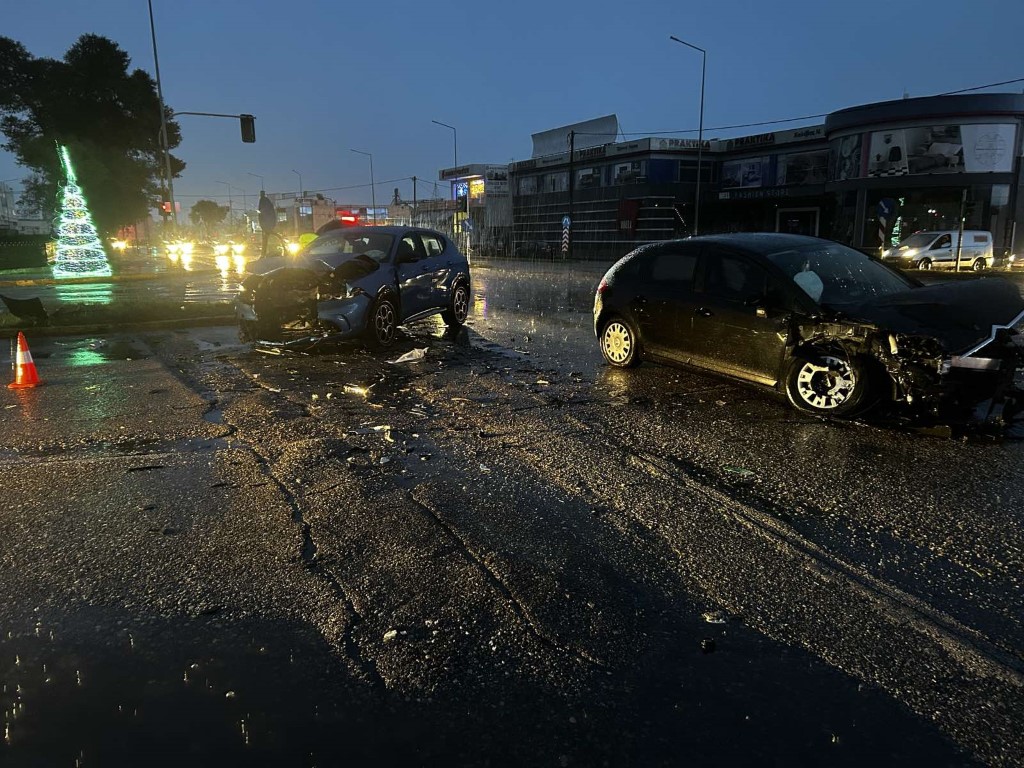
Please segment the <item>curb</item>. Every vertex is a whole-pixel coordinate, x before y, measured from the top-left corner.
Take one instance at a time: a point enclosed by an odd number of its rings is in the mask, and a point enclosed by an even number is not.
[[[110,323],[70,326],[53,326],[31,327],[20,329],[0,328],[0,339],[15,338],[20,330],[33,338],[104,334],[108,332],[172,330],[185,328],[235,325],[235,318],[231,316],[209,316],[202,317],[152,321],[133,323]]]

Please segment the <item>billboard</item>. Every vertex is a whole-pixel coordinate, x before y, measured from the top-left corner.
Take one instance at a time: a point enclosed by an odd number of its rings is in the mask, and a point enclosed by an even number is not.
[[[580,150],[615,142],[619,132],[619,125],[615,114],[610,115],[541,132],[532,134],[533,146],[532,158],[561,153],[567,153],[569,148],[568,139],[570,131],[575,131],[574,148]]]
[[[868,134],[867,176],[872,178],[909,175],[973,173],[1010,173],[1013,169],[1013,158],[1017,127],[1012,124],[942,124],[878,131]]]
[[[770,159],[766,157],[759,157],[725,162],[722,166],[722,177],[721,184],[722,188],[756,188],[771,182],[765,178],[768,174],[770,163]]]

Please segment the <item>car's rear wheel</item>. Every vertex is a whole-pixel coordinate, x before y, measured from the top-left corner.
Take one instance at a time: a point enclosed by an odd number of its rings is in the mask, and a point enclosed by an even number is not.
[[[610,364],[617,367],[630,367],[636,365],[640,360],[640,343],[637,335],[630,323],[623,318],[613,317],[604,324],[600,338],[600,345],[603,357]]]
[[[786,382],[786,393],[791,404],[799,410],[817,415],[843,417],[851,416],[866,409],[872,404],[873,388],[868,369],[862,361],[839,354],[825,352],[820,354],[810,353],[794,358],[787,373]]]
[[[984,258],[979,258],[973,263],[972,267],[974,272],[979,272],[983,271],[986,267],[986,263]]]
[[[370,316],[370,322],[367,331],[368,340],[374,345],[380,347],[386,347],[394,342],[397,328],[397,312],[394,304],[389,298],[381,298],[375,303]]]
[[[927,258],[920,260],[917,265],[917,269],[925,271],[932,269],[932,261]]]
[[[449,308],[442,313],[442,319],[449,328],[456,328],[461,326],[465,323],[468,316],[469,308],[469,292],[465,284],[457,284],[452,292]]]

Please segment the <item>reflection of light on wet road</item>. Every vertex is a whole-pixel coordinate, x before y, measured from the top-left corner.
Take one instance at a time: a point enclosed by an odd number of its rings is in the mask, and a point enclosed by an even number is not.
[[[215,261],[217,268],[221,274],[222,278],[227,276],[228,270],[229,272],[231,262],[229,256],[225,253],[218,253],[215,258]]]
[[[111,283],[84,283],[80,284],[59,284],[53,288],[58,301],[63,304],[109,304],[113,299],[113,287]]]

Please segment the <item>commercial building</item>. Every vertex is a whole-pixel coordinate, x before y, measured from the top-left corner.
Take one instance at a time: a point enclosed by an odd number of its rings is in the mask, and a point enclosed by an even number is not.
[[[693,234],[697,213],[697,167],[700,163],[699,233],[742,231],[788,231],[828,237],[871,251],[920,229],[955,228],[963,214],[966,228],[992,231],[997,255],[1024,252],[1024,235],[1015,224],[1024,217],[1024,201],[1021,197],[1021,144],[1024,133],[1024,96],[1013,94],[978,94],[913,98],[849,108],[828,115],[824,124],[726,139],[707,139],[700,148],[696,140],[653,137],[619,142],[615,116],[534,134],[534,156],[508,167],[512,196],[513,252],[560,246],[568,217],[573,257],[611,258],[645,242]]]
[[[463,246],[479,252],[504,251],[511,247],[512,223],[512,204],[509,183],[509,169],[507,165],[493,164],[469,164],[456,167],[439,170],[439,180],[448,184],[448,200],[454,202],[454,206],[439,206],[431,203],[425,206],[436,220],[438,212],[450,212],[449,225]]]

